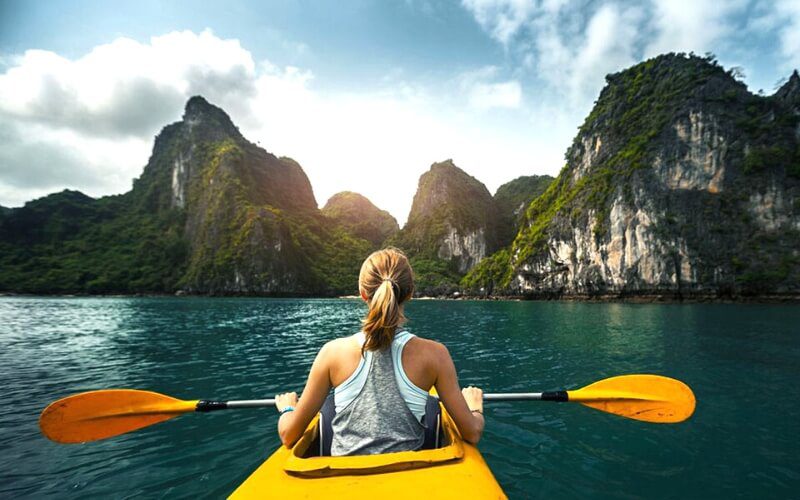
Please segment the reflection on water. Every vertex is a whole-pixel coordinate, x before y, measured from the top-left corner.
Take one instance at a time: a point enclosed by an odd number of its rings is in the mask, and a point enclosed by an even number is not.
[[[794,450],[800,431],[800,405],[793,396],[800,371],[800,309],[789,306],[727,305],[657,305],[538,302],[478,302],[414,301],[408,308],[411,332],[446,343],[457,364],[461,381],[498,392],[574,389],[604,377],[626,373],[650,372],[678,377],[693,387],[699,401],[695,416],[687,424],[658,426],[619,418],[576,405],[526,402],[487,404],[487,429],[480,447],[497,478],[512,497],[696,497],[700,496],[791,497],[800,483],[800,463]],[[235,488],[277,445],[275,411],[245,410],[186,416],[108,441],[70,446],[52,444],[38,434],[37,415],[52,400],[80,391],[116,387],[146,388],[181,398],[246,399],[268,397],[281,390],[299,390],[316,351],[327,340],[357,331],[364,305],[356,300],[149,298],[0,298],[0,370],[5,404],[0,405],[0,496],[45,497],[224,496]]]

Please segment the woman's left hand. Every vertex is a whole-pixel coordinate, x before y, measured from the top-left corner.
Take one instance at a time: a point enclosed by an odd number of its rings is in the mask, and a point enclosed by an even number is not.
[[[298,397],[296,392],[287,393],[279,394],[275,396],[275,404],[278,411],[281,412],[287,407],[297,407]]]

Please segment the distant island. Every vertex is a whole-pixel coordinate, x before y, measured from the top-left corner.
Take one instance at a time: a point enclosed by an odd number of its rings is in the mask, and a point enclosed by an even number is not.
[[[355,294],[358,268],[369,251],[391,244],[408,252],[417,276],[418,296],[600,299],[761,299],[800,298],[800,78],[796,70],[772,96],[754,95],[711,57],[667,53],[606,77],[608,82],[565,155],[566,163],[557,177],[531,176],[514,179],[491,194],[483,184],[448,160],[435,163],[420,178],[407,223],[401,229],[394,218],[357,192],[336,193],[320,210],[306,174],[295,160],[275,156],[245,139],[225,112],[198,95],[188,100],[182,120],[166,126],[157,136],[150,159],[129,193],[95,199],[76,191],[61,191],[12,209],[0,206],[0,293],[55,294],[175,294],[287,296],[334,296]]]

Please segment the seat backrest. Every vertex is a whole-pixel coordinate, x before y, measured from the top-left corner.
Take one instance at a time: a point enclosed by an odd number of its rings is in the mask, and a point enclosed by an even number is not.
[[[326,399],[320,411],[320,422],[319,427],[320,431],[319,440],[320,447],[319,454],[321,456],[330,456],[333,433],[332,426],[332,420],[335,415],[335,410],[334,395],[330,394]]]
[[[441,428],[441,409],[438,398],[429,395],[426,402],[426,411],[422,423],[425,428],[425,437],[423,445],[421,449],[432,449],[440,447],[442,439],[443,431]],[[319,438],[319,452],[320,456],[330,456],[333,433],[332,426],[332,421],[336,413],[335,408],[334,397],[331,393],[326,399],[320,411]]]
[[[425,439],[421,449],[432,449],[439,448],[441,444],[441,437],[443,434],[441,427],[441,408],[438,397],[428,395],[426,403],[426,410],[422,422],[425,428]]]

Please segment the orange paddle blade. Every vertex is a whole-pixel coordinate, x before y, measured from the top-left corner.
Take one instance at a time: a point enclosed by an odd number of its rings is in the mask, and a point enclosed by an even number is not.
[[[568,391],[568,399],[599,410],[642,421],[657,423],[676,423],[686,420],[693,414],[696,404],[695,397],[691,389],[681,381],[658,375],[639,374],[618,376],[602,380],[575,391]]]
[[[108,438],[164,421],[184,413],[194,411],[198,401],[183,401],[154,392],[124,389],[112,389],[87,392],[67,397],[50,404],[42,413],[39,420],[40,429],[47,438],[60,443],[80,443]]]

